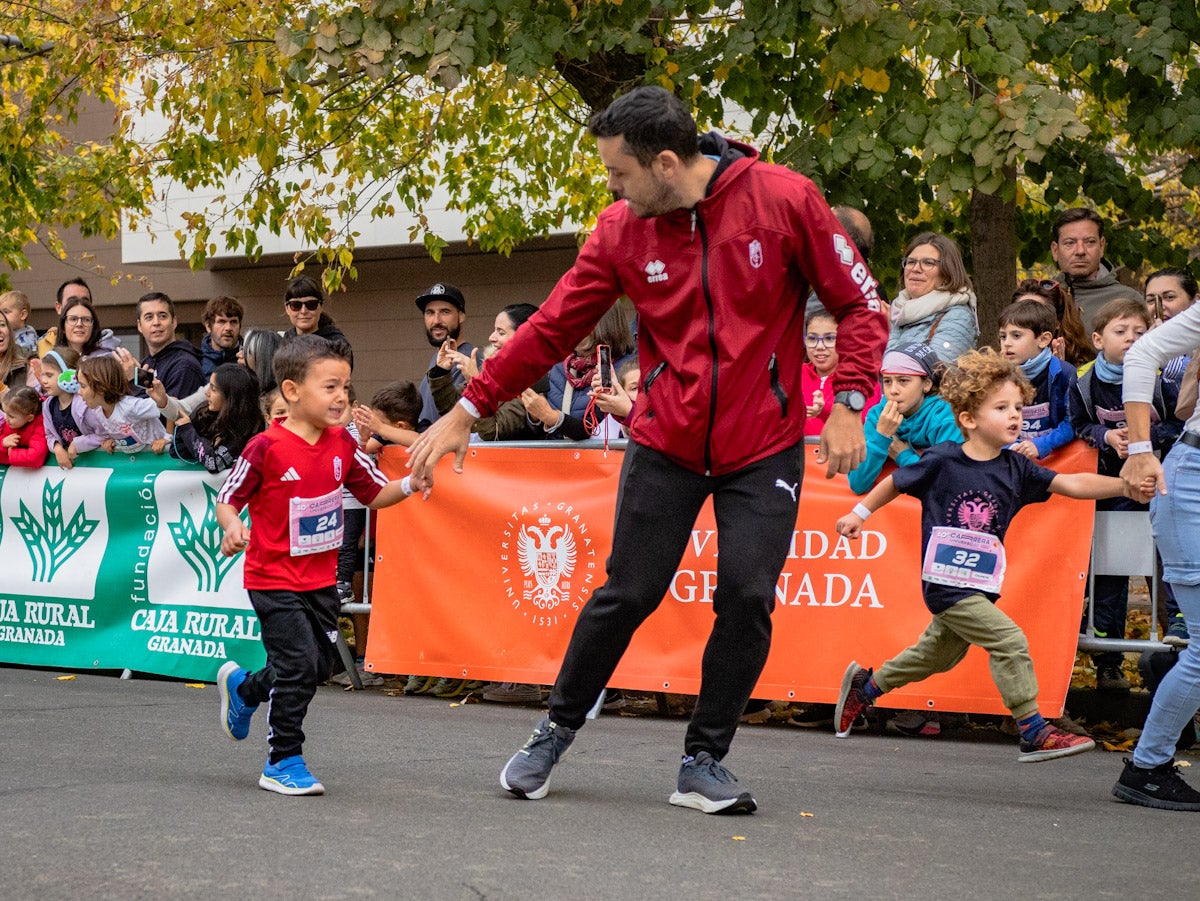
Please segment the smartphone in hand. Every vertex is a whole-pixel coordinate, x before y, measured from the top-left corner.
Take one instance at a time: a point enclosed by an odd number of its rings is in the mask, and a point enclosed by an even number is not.
[[[611,354],[610,346],[601,344],[596,347],[601,389],[607,392],[611,392],[613,385],[613,380]]]
[[[134,379],[135,384],[139,387],[146,390],[152,388],[154,380],[156,377],[156,371],[139,368],[135,370]]]

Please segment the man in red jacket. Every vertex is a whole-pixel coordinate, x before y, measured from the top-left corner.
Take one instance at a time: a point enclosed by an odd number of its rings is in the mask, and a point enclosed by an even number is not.
[[[713,607],[715,622],[703,657],[702,682],[672,803],[710,813],[755,811],[754,796],[721,764],[769,651],[775,588],[796,525],[798,492],[803,470],[804,301],[812,286],[839,323],[834,409],[822,433],[818,461],[828,464],[827,476],[852,470],[865,456],[860,413],[876,377],[888,327],[869,271],[813,182],[793,171],[758,161],[756,151],[711,132],[702,136],[680,100],[661,88],[643,86],[621,97],[589,123],[616,202],[604,211],[571,270],[563,276],[545,303],[469,385],[458,405],[431,427],[410,450],[414,477],[430,477],[439,458],[452,451],[461,472],[471,423],[528,386],[581,340],[619,296],[628,295],[638,312],[638,350],[642,380],[622,469],[607,580],[581,611],[549,702],[549,713],[501,772],[501,786],[521,798],[538,799],[547,794],[551,769],[569,746],[641,623],[659,605],[668,588],[702,504],[712,496],[721,549]]]

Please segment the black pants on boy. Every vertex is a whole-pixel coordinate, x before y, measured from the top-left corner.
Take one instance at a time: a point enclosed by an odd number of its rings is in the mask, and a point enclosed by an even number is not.
[[[703,655],[700,693],[685,739],[685,752],[691,756],[704,749],[719,760],[726,755],[743,710],[768,656],[777,580],[791,546],[804,463],[802,443],[725,476],[706,476],[684,469],[654,450],[630,442],[625,452],[617,498],[612,551],[606,566],[607,579],[582,609],[549,700],[551,720],[573,729],[579,728],[625,652],[636,629],[663,601],[705,499],[712,496],[720,550],[712,605],[715,621]]]
[[[318,685],[328,680],[336,654],[337,618],[339,604],[336,589],[331,587],[302,592],[286,590],[249,590],[250,599],[259,620],[267,661],[263,668],[249,675],[238,689],[241,699],[252,706],[269,701],[269,762],[274,764],[289,757],[301,754],[304,740],[303,720]]]

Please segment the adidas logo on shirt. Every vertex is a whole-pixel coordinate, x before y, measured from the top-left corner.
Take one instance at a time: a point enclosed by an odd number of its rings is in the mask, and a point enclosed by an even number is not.
[[[300,477],[294,467],[290,467],[280,479],[280,481],[299,481]]]

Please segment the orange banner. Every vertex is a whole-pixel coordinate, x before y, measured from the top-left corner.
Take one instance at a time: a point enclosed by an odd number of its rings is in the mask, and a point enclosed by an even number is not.
[[[430,501],[414,499],[380,512],[367,667],[377,671],[552,684],[579,611],[604,580],[622,451],[574,448],[568,444],[536,449],[473,445],[460,476],[443,460]],[[921,600],[919,503],[903,496],[871,517],[860,542],[838,537],[833,524],[856,503],[844,477],[826,480],[810,446],[792,551],[778,582],[772,649],[755,697],[832,703],[848,660],[875,667],[915,641],[932,618]],[[1093,503],[1055,496],[1018,514],[1007,535],[1008,563],[1001,606],[1028,634],[1039,682],[1042,712],[1060,714],[1073,667],[1091,539]],[[704,507],[666,599],[638,632],[610,683],[615,687],[694,694],[698,689],[701,653],[711,627],[718,540],[710,504]],[[955,670],[887,694],[883,706],[988,713],[1006,713],[989,675],[986,653],[974,647]],[[1051,461],[1058,471],[1095,471],[1095,453],[1078,441],[1057,453]],[[395,478],[404,473],[404,451],[387,450],[380,466]]]

